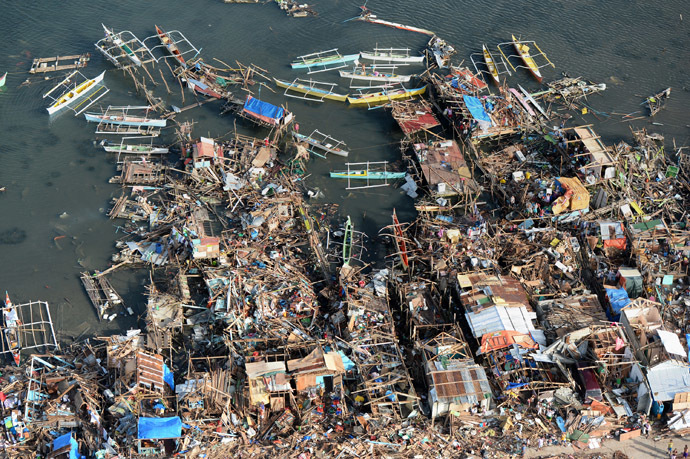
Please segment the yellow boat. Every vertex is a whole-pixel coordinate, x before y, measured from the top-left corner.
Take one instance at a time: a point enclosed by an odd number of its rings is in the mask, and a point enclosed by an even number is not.
[[[56,100],[54,104],[48,107],[47,111],[52,114],[58,111],[73,101],[79,98],[87,93],[103,80],[105,73],[105,71],[95,78],[84,81],[73,89],[66,93]]]
[[[426,89],[426,85],[422,87],[414,89],[404,89],[406,88],[392,90],[360,95],[361,96],[352,96],[347,98],[348,102],[353,105],[361,105],[365,104],[370,105],[374,104],[386,103],[392,100],[397,100],[410,98],[425,93]]]
[[[514,35],[510,35],[512,36],[513,44],[518,54],[534,77],[541,83],[543,78],[540,72],[539,68],[533,58],[530,54],[530,47],[526,44],[519,41]]]
[[[498,70],[493,57],[487,47],[483,44],[482,49],[485,62],[490,74],[497,85],[500,85],[500,82],[498,74]]]
[[[290,82],[274,78],[275,83],[279,87],[287,89],[320,99],[326,99],[344,102],[347,100],[349,95],[345,95],[334,93],[333,92],[295,82]]]

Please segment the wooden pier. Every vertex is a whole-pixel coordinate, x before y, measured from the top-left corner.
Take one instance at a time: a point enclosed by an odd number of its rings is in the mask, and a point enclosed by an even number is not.
[[[45,58],[38,58],[34,59],[29,73],[33,74],[75,69],[83,68],[87,66],[87,64],[91,56],[89,52],[81,55],[60,56]]]

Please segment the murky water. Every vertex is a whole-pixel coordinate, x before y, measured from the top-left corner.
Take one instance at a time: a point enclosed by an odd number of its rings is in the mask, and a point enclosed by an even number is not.
[[[347,19],[358,15],[358,0],[321,0],[314,6],[321,14],[315,18],[288,19],[275,4],[243,5],[224,4],[221,0],[87,2],[36,0],[4,0],[0,20],[0,72],[9,71],[7,86],[0,91],[0,185],[7,189],[0,197],[0,289],[7,289],[16,301],[39,299],[50,302],[57,329],[69,336],[95,332],[100,326],[77,277],[81,271],[107,268],[117,234],[116,224],[104,216],[111,197],[120,195],[119,187],[107,183],[116,170],[112,161],[95,144],[94,126],[68,112],[50,121],[42,95],[52,84],[39,81],[21,88],[33,58],[92,52],[92,60],[83,72],[91,78],[107,68],[105,81],[111,92],[100,101],[104,105],[143,104],[130,81],[97,53],[92,44],[103,36],[101,23],[145,37],[155,34],[154,25],[184,33],[201,50],[206,62],[255,63],[277,78],[292,79],[299,75],[287,65],[297,55],[338,47],[342,53],[354,53],[378,46],[422,48],[428,40],[426,36]],[[557,68],[545,70],[545,81],[560,77],[561,72],[609,84],[607,92],[588,101],[594,113],[574,119],[578,123],[593,123],[606,142],[629,138],[629,128],[620,115],[643,111],[643,97],[673,86],[672,98],[666,109],[653,120],[657,126],[644,119],[635,123],[666,135],[668,146],[687,144],[690,138],[690,94],[689,12],[685,1],[671,0],[653,6],[641,0],[518,2],[502,0],[486,1],[372,0],[366,5],[382,18],[434,30],[458,50],[456,60],[466,60],[485,43],[490,45],[509,40],[511,33],[536,40]],[[302,133],[316,128],[346,142],[352,151],[347,161],[399,161],[400,132],[387,111],[352,108],[338,102],[317,103],[285,98],[280,90],[253,87],[255,94],[266,101],[286,104],[296,114]],[[374,236],[380,227],[390,223],[391,208],[395,207],[402,222],[414,218],[413,202],[398,188],[381,188],[365,191],[346,191],[344,182],[328,179],[328,171],[339,168],[346,160],[335,156],[326,160],[315,158],[310,163],[309,187],[319,187],[325,194],[324,201],[339,203],[342,215],[351,215],[356,227]],[[195,120],[195,135],[221,136],[233,130],[233,117],[219,117],[217,101],[186,113],[178,118]],[[113,282],[136,312],[142,310],[144,274],[117,274]],[[162,84],[154,90],[170,104],[182,105],[178,84],[169,79],[174,94],[168,96]],[[536,90],[538,85],[522,70],[509,81]],[[332,72],[315,75],[320,80],[337,83],[344,93],[349,83]],[[262,137],[266,132],[242,125],[239,132]],[[126,328],[134,322],[116,320],[106,328]],[[194,99],[186,92],[186,104]],[[370,252],[384,249],[373,245]],[[160,68],[169,76],[166,65]]]

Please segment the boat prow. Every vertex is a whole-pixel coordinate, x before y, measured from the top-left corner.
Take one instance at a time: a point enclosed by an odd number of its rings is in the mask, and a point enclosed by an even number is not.
[[[542,82],[543,78],[540,71],[538,66],[533,58],[530,53],[530,47],[526,44],[520,41],[513,35],[511,35],[514,47],[516,51],[523,61],[536,80],[540,83]]]

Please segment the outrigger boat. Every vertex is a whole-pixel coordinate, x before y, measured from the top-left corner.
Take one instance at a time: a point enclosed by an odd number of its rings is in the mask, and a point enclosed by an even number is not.
[[[8,74],[6,71],[5,74],[1,77],[0,78],[0,87],[1,87],[5,86],[6,80],[6,78]]]
[[[135,65],[139,66],[143,65],[141,61],[136,55],[132,49],[116,34],[111,30],[107,28],[103,23],[102,26],[104,30],[107,37],[124,52],[127,56]]]
[[[360,58],[374,61],[378,61],[402,63],[420,63],[424,61],[425,57],[424,55],[418,56],[409,56],[410,48],[376,48],[370,52],[360,52]]]
[[[482,46],[482,51],[484,58],[485,63],[492,78],[494,82],[498,85],[500,85],[500,82],[497,65],[491,53],[484,43]]]
[[[353,179],[376,180],[398,179],[406,177],[406,172],[375,171],[361,170],[350,170],[348,171],[330,171],[330,178],[346,178]]]
[[[8,346],[8,350],[11,354],[14,362],[18,367],[20,364],[20,358],[21,344],[19,334],[19,327],[21,324],[21,320],[19,319],[16,307],[11,302],[7,291],[3,311],[3,330]]]
[[[175,60],[184,68],[188,67],[185,60],[176,44],[172,40],[168,34],[161,29],[156,25],[155,26],[156,31],[161,42],[175,58]]]
[[[346,222],[343,243],[343,265],[348,266],[351,259],[353,243],[353,226],[349,215]]]
[[[345,55],[341,55],[336,49],[323,51],[300,56],[294,61],[291,64],[292,69],[310,69],[313,67],[318,67],[323,66],[325,70],[330,70],[334,68],[326,68],[329,66],[343,64],[353,61],[359,58],[359,54]],[[345,65],[340,66],[335,68],[341,68]]]
[[[525,43],[520,41],[513,35],[511,35],[514,47],[517,53],[525,64],[529,70],[538,82],[542,82],[543,78],[540,72],[539,68],[533,58],[530,54],[530,47]]]
[[[390,90],[384,90],[377,92],[355,96],[351,96],[347,97],[348,102],[353,105],[373,105],[390,102],[392,100],[398,100],[410,98],[425,93],[427,87],[426,85],[419,88],[411,89],[401,88]]]
[[[314,99],[307,99],[310,100],[315,100],[319,101],[325,99],[339,101],[343,102],[347,100],[349,95],[338,94],[325,89],[318,88],[314,86],[310,86],[296,81],[290,82],[273,78],[277,86],[283,88],[314,97]],[[313,84],[319,82],[309,82]]]
[[[439,69],[444,69],[449,67],[450,63],[450,57],[456,52],[454,48],[450,45],[440,38],[434,35],[429,42],[428,46],[434,56],[437,63]]]
[[[140,145],[124,144],[112,145],[104,144],[103,146],[105,151],[111,153],[118,153],[141,154],[165,154],[169,152],[169,148],[150,145]]]
[[[117,125],[141,127],[165,127],[167,123],[167,119],[152,119],[145,116],[136,116],[121,114],[114,115],[98,113],[84,113],[85,117],[88,122],[93,122]]]
[[[671,98],[670,97],[671,89],[670,87],[663,91],[647,98],[645,101],[650,111],[650,116],[654,116],[665,106],[667,99]]]
[[[396,247],[400,256],[403,266],[406,270],[409,266],[409,259],[403,232],[395,210],[393,209],[392,217],[395,235],[394,239]]]
[[[300,142],[304,142],[327,153],[329,153],[344,157],[349,156],[349,151],[340,147],[342,146],[346,146],[344,142],[335,139],[315,129],[309,136],[293,131],[292,134],[296,141]]]
[[[95,78],[87,80],[76,86],[76,87],[55,100],[53,104],[47,108],[48,113],[52,115],[74,101],[85,95],[93,89],[104,79],[105,71]],[[73,74],[66,79],[61,84],[66,84]]]
[[[386,83],[397,82],[402,83],[409,82],[413,75],[399,75],[391,73],[385,73],[376,71],[376,66],[372,66],[373,70],[372,72],[367,72],[366,68],[363,69],[356,66],[350,71],[338,70],[341,77],[359,80],[382,82]]]

